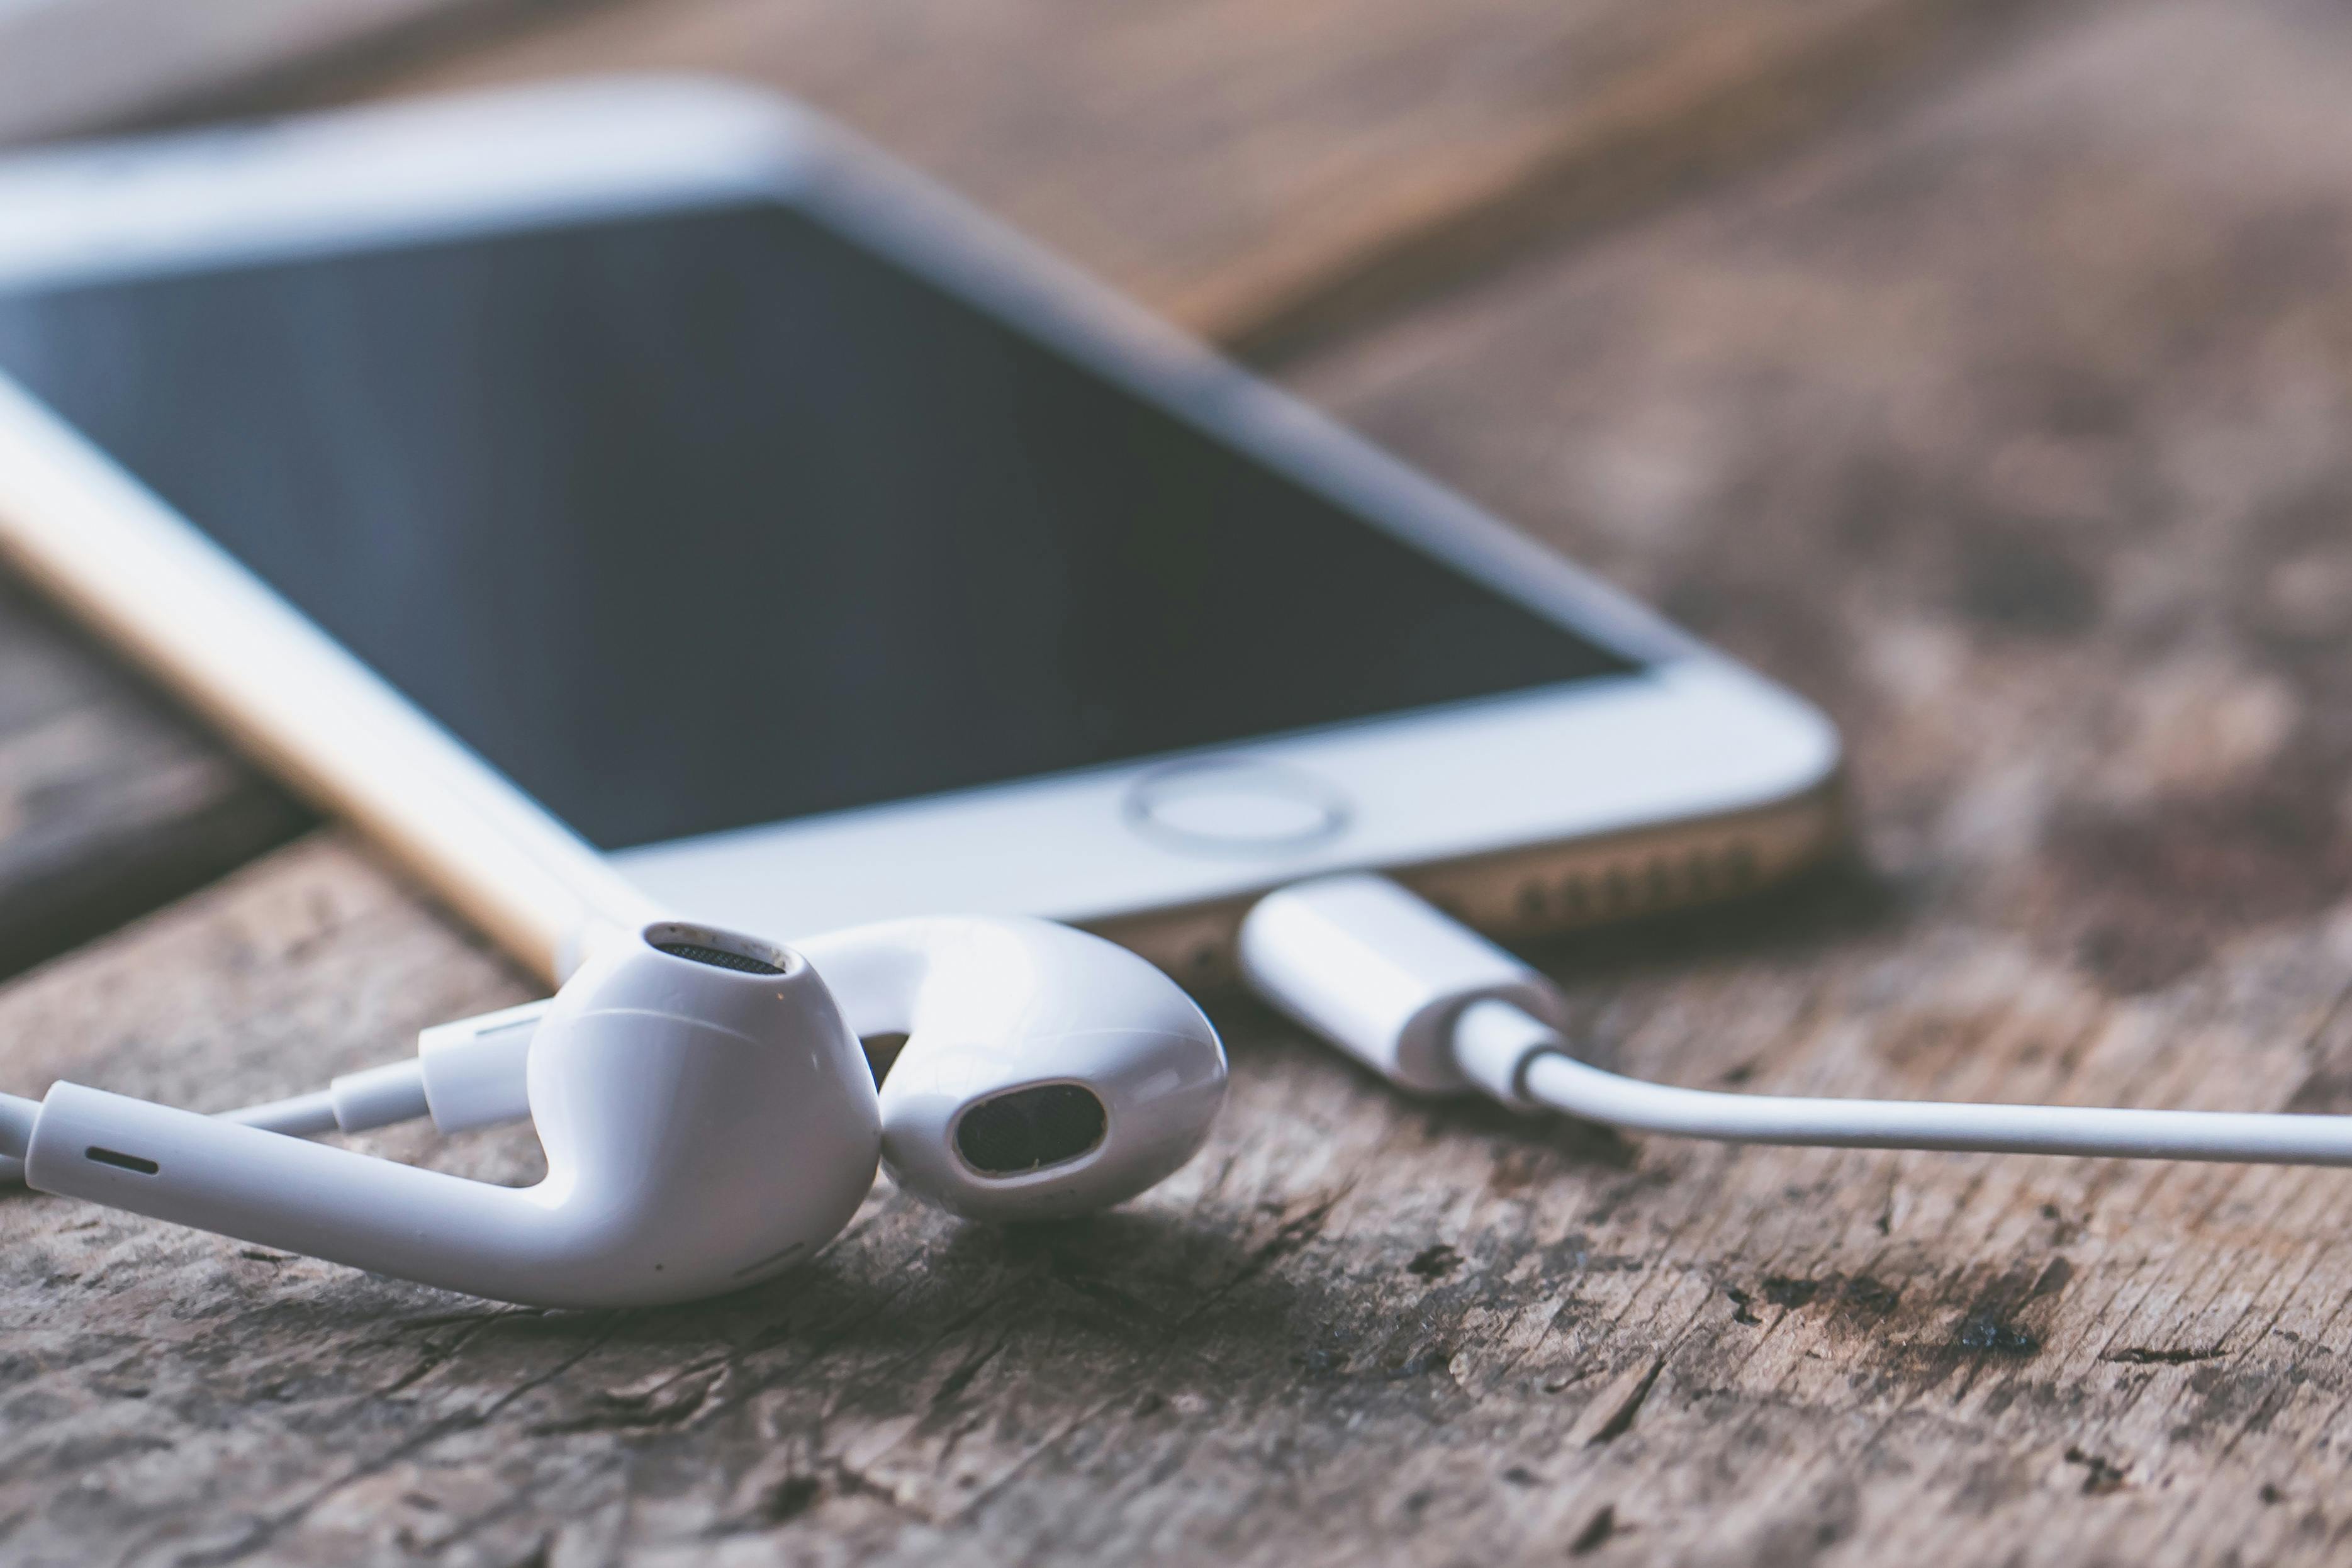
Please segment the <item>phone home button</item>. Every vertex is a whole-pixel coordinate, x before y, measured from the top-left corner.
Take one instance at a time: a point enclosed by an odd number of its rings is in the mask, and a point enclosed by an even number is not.
[[[1346,830],[1350,816],[1347,803],[1335,788],[1308,773],[1245,758],[1220,758],[1173,763],[1149,773],[1131,788],[1125,801],[1126,818],[1144,836],[1175,849],[1227,856],[1285,853],[1327,841]]]

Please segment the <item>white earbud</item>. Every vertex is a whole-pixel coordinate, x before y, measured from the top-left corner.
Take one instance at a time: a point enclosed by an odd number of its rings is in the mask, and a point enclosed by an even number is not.
[[[840,1231],[869,1188],[885,1140],[885,1115],[854,1030],[908,1033],[913,1074],[892,1143],[908,1184],[962,1212],[1008,1217],[1072,1212],[1128,1197],[1182,1164],[1203,1141],[1225,1088],[1224,1059],[1213,1028],[1170,979],[1109,942],[1039,921],[896,921],[815,942],[856,1005],[846,1015],[806,956],[734,933],[667,921],[604,947],[547,1004],[495,1016],[470,1037],[329,1091],[223,1120],[60,1082],[41,1103],[0,1095],[0,1152],[24,1157],[27,1184],[429,1284],[530,1305],[607,1308],[690,1300],[754,1283],[808,1256]],[[527,1190],[477,1183],[279,1135],[334,1125],[338,1102],[366,1125],[428,1112],[446,1127],[495,1119],[517,1100],[537,1124],[549,1175]]]
[[[1213,1028],[1184,993],[1150,963],[1103,940],[1040,920],[931,917],[876,923],[804,940],[797,949],[822,975],[855,1035],[908,1037],[879,1090],[882,1163],[907,1191],[970,1218],[1039,1220],[1107,1207],[1140,1194],[1185,1163],[1204,1142],[1225,1090],[1225,1061]],[[328,1089],[226,1113],[226,1120],[296,1136],[359,1131],[428,1116],[444,1134],[530,1117],[525,1075],[534,1031],[553,1003],[538,1001],[423,1030],[415,1058],[335,1079]]]
[[[825,978],[856,1034],[908,1037],[880,1086],[882,1163],[902,1187],[966,1217],[992,1220],[1042,1219],[1108,1207],[1145,1191],[1184,1164],[1203,1143],[1226,1088],[1226,1061],[1213,1027],[1184,992],[1149,962],[1104,940],[1037,920],[912,919],[853,929],[808,940],[800,949]]]
[[[518,1189],[466,1180],[66,1083],[56,1084],[28,1120],[25,1155],[28,1185],[391,1275],[499,1300],[551,1307],[628,1306],[690,1299],[749,1284],[811,1253],[845,1225],[868,1188],[878,1151],[878,1110],[861,1052],[821,981],[803,961],[781,948],[701,928],[663,923],[592,960],[567,984],[541,1022],[530,1054],[528,1093],[549,1171],[538,1185]]]

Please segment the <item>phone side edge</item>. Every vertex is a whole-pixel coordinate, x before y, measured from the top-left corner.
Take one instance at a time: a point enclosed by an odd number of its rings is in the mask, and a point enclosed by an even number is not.
[[[546,980],[561,980],[596,930],[649,915],[650,901],[600,855],[5,376],[0,374],[0,556],[225,733],[236,747],[329,816],[349,820],[461,916]],[[275,672],[268,682],[250,678],[255,668]]]

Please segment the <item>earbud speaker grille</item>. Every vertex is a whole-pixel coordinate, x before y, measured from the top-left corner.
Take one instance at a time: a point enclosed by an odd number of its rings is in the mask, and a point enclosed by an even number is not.
[[[1107,1129],[1107,1113],[1100,1100],[1088,1089],[1074,1084],[1055,1084],[1017,1090],[990,1099],[968,1109],[957,1122],[954,1137],[958,1152],[973,1169],[991,1177],[1020,1174],[1071,1161],[1093,1150],[1101,1141]]]
[[[655,942],[657,950],[667,954],[719,968],[740,973],[765,975],[779,975],[785,973],[782,968],[757,958],[703,944],[685,942]]]

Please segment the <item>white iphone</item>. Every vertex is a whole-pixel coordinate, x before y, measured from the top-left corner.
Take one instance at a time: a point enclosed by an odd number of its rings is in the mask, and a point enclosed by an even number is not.
[[[583,921],[636,900],[782,938],[904,912],[1033,912],[1105,930],[1194,982],[1223,975],[1234,922],[1253,895],[1318,871],[1386,867],[1490,931],[1555,929],[1740,891],[1812,860],[1836,836],[1837,737],[1822,717],[1286,395],[1148,318],[841,132],[772,97],[693,81],[620,79],[35,153],[0,165],[0,549],[318,800],[360,822],[528,963],[556,974]]]

